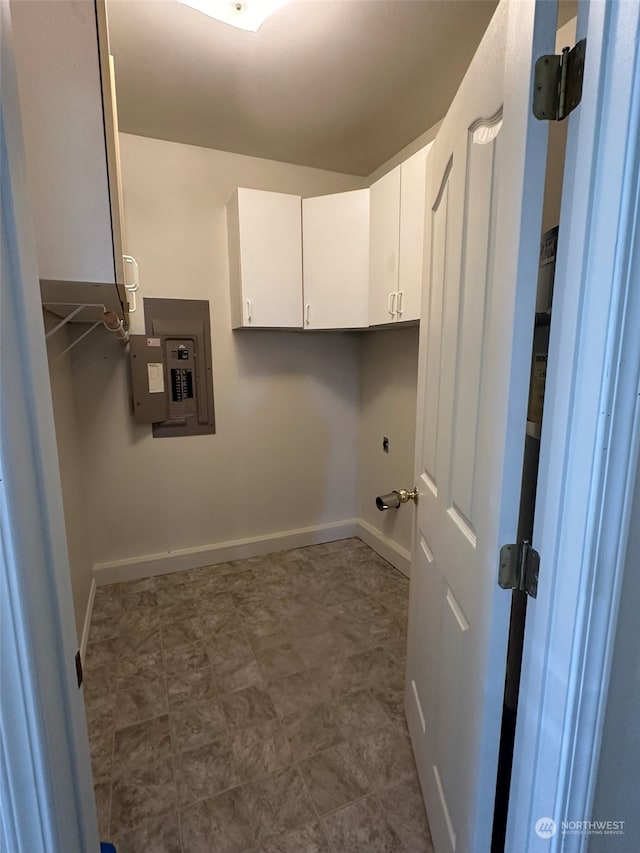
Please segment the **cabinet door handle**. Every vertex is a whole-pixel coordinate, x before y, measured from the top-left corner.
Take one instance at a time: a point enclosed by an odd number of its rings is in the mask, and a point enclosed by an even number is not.
[[[400,315],[402,314],[403,291],[398,291],[397,296],[397,314]]]
[[[305,307],[305,324],[308,325],[310,324],[310,305],[308,302]]]
[[[391,291],[388,296],[388,313],[393,317],[395,313],[395,301],[396,293]]]
[[[252,303],[251,299],[246,299],[246,304],[247,322],[251,322],[252,320]]]

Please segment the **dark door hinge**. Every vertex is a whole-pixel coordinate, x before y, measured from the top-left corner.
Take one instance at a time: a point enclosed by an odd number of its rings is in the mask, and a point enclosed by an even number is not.
[[[83,679],[83,671],[80,651],[78,650],[75,656],[75,661],[78,689],[82,685]]]
[[[540,555],[526,539],[518,543],[504,545],[500,551],[500,557],[498,583],[502,589],[516,589],[526,592],[530,597],[537,598]]]
[[[586,39],[582,39],[570,50],[567,46],[560,55],[543,55],[536,61],[535,70],[533,100],[533,114],[537,119],[549,121],[560,121],[566,118],[581,101],[586,47]]]

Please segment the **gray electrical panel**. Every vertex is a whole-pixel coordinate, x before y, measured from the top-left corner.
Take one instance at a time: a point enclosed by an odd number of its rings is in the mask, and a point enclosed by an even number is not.
[[[146,335],[130,335],[130,357],[134,418],[137,423],[151,424],[154,437],[210,434],[215,432],[209,306],[207,300],[153,299],[144,298],[144,308]]]

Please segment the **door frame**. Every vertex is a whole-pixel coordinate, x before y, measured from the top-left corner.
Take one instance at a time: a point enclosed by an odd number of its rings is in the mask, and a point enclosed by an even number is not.
[[[0,0],[0,131],[2,287],[0,293],[1,374],[2,394],[0,401],[0,692],[0,841],[5,849],[21,853],[99,850],[97,819],[82,692],[78,689],[75,668],[76,639],[58,461],[36,257],[25,174],[19,101],[12,47],[9,1]]]
[[[528,607],[506,846],[508,851],[585,850],[587,835],[562,835],[561,820],[589,820],[597,771],[632,498],[640,444],[640,299],[637,283],[640,276],[640,50],[635,36],[640,25],[640,7],[634,3],[580,2],[576,39],[588,36],[582,105],[570,116],[541,447],[536,519],[533,542],[542,555],[538,596]],[[535,822],[542,817],[555,819],[557,831],[550,839],[538,837]]]

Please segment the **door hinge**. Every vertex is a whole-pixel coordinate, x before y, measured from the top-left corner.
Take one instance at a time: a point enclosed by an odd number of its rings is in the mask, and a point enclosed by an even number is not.
[[[500,550],[500,558],[498,584],[504,589],[517,589],[525,592],[533,598],[537,597],[540,556],[526,539],[518,543],[504,545]]]
[[[560,121],[566,118],[581,101],[586,47],[586,39],[582,39],[571,49],[565,47],[560,55],[543,55],[537,61],[535,67],[533,102],[533,114],[538,120]]]

